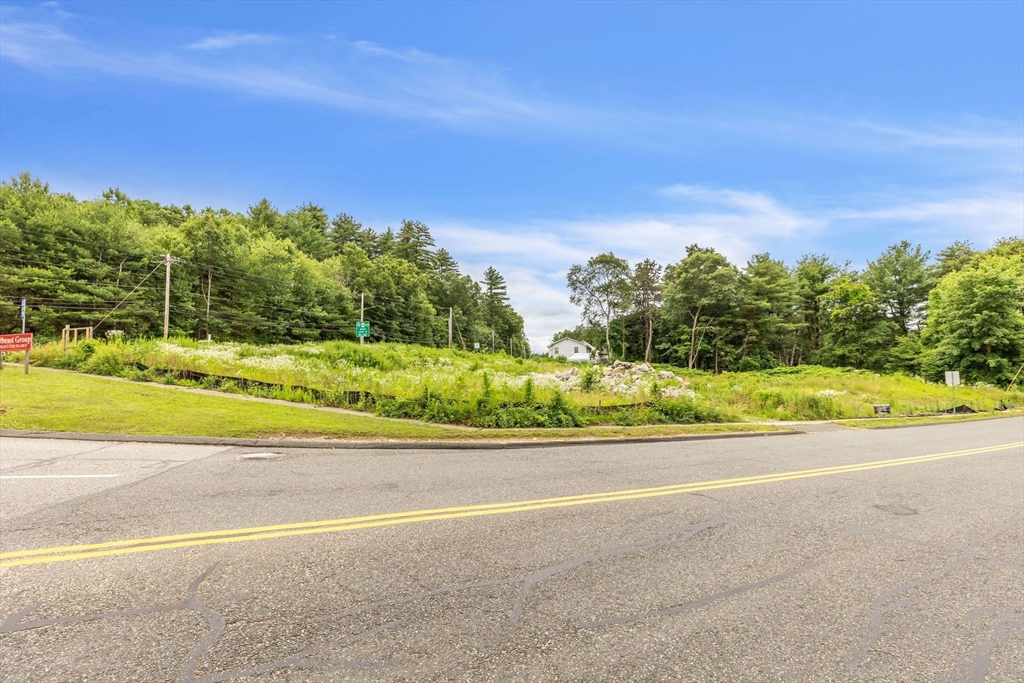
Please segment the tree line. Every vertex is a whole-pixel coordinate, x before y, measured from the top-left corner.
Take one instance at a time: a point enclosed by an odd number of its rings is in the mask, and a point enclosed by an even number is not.
[[[900,372],[940,381],[945,370],[959,370],[964,380],[1009,383],[1024,364],[1024,239],[1013,237],[999,240],[988,250],[975,250],[968,241],[955,242],[935,255],[906,241],[891,246],[861,272],[824,255],[806,254],[792,268],[767,253],[755,254],[739,269],[715,249],[691,245],[681,261],[664,267],[649,258],[633,265],[609,252],[570,268],[567,279],[571,302],[582,307],[582,326],[556,334],[581,339],[606,350],[612,358],[664,362],[705,371],[746,371],[807,364],[860,368],[883,372]]]
[[[63,326],[98,326],[97,337],[114,330],[129,336],[158,336],[163,333],[164,255],[174,256],[170,292],[170,333],[214,340],[267,343],[354,339],[362,299],[372,340],[447,346],[449,308],[453,310],[454,347],[503,350],[521,356],[530,354],[521,316],[510,306],[506,281],[496,269],[488,267],[480,283],[463,273],[448,251],[437,246],[426,224],[405,219],[397,230],[374,231],[342,212],[331,219],[322,207],[310,203],[282,213],[265,198],[242,214],[224,209],[181,207],[130,197],[113,188],[98,198],[84,201],[53,191],[42,180],[23,173],[0,184],[0,329],[20,330],[20,298],[28,300],[30,330],[43,339],[59,338]]]

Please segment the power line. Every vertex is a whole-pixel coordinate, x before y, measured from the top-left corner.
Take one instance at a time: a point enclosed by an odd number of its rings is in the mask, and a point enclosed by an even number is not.
[[[160,264],[159,264],[123,298],[106,316],[93,326],[94,329],[99,327],[111,314],[119,308],[121,304],[129,298],[141,285],[147,279],[158,269]],[[167,338],[166,323],[166,316],[165,318],[165,332],[164,337]],[[168,276],[168,286],[169,284],[169,274]],[[168,270],[169,268],[169,262],[168,264]]]

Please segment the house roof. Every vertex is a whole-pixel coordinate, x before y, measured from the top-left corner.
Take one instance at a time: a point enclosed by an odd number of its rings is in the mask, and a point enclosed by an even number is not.
[[[572,342],[577,343],[583,345],[589,349],[594,349],[594,347],[588,343],[584,341],[579,340],[569,337],[564,337],[553,341],[547,346],[550,348],[558,344],[566,342]]]

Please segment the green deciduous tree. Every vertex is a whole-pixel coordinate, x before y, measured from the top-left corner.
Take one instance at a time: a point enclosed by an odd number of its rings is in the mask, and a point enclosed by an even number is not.
[[[612,319],[627,309],[629,305],[631,269],[626,261],[609,252],[590,258],[585,265],[574,264],[568,271],[567,282],[570,292],[570,300],[573,304],[583,307],[583,319],[592,322],[600,322],[604,325],[606,349],[611,357],[610,328]]]
[[[821,308],[824,319],[824,334],[821,348],[817,353],[817,360],[826,365],[882,370],[888,360],[888,349],[895,337],[896,327],[886,318],[884,304],[867,285],[847,278],[838,282],[821,297]]]
[[[644,338],[644,362],[650,362],[652,357],[654,326],[658,307],[662,298],[662,281],[663,267],[650,259],[645,259],[636,264],[632,273],[630,287],[633,309],[640,314],[644,322],[645,331]]]
[[[702,248],[695,244],[687,247],[687,256],[677,264],[668,267],[665,273],[664,300],[669,314],[684,324],[688,332],[688,338],[683,343],[688,368],[695,368],[709,328],[735,303],[738,291],[739,272],[723,255],[710,248]]]
[[[972,266],[947,274],[931,292],[929,303],[930,316],[924,339],[934,348],[929,370],[933,379],[939,379],[943,370],[958,370],[965,381],[1008,382],[1024,361],[1024,257],[988,255]]]

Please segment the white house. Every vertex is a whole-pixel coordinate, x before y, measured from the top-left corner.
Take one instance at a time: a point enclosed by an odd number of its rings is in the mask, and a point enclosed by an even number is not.
[[[595,350],[593,346],[586,342],[566,337],[551,342],[548,346],[548,355],[552,357],[564,356],[568,361],[581,362],[589,362],[591,359],[591,355]]]

